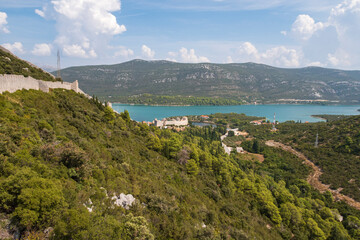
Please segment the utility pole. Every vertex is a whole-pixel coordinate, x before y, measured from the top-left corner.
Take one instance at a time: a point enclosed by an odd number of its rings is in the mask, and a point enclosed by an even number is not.
[[[316,149],[318,146],[318,132],[316,135],[315,145],[314,145]]]

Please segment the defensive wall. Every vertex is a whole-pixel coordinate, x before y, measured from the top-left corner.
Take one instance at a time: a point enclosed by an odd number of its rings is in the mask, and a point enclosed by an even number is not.
[[[0,75],[0,93],[7,91],[11,93],[20,90],[24,89],[29,90],[31,89],[36,90],[40,90],[45,92],[49,92],[49,89],[53,89],[58,88],[69,90],[73,90],[78,93],[86,94],[79,88],[77,80],[72,83],[66,82],[54,82],[38,80],[31,77],[25,77],[21,75]]]

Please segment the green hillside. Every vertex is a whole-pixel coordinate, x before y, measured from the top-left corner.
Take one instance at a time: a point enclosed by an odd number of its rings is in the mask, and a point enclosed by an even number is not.
[[[264,146],[265,160],[263,164],[246,160],[241,154],[225,154],[218,139],[226,128],[192,127],[181,133],[158,129],[131,121],[128,113],[116,114],[109,108],[96,101],[71,91],[55,90],[49,93],[22,90],[12,94],[6,93],[0,96],[0,234],[5,231],[5,223],[9,223],[9,230],[19,230],[26,239],[42,239],[47,235],[52,239],[294,239],[358,239],[360,235],[360,212],[340,202],[334,202],[329,193],[321,194],[310,187],[305,180],[310,170],[296,157],[286,152]],[[131,194],[137,199],[128,210],[112,203],[111,195]]]
[[[321,100],[338,101],[348,103],[358,103],[360,99],[360,71],[347,71],[314,67],[291,69],[277,68],[265,65],[252,63],[236,64],[214,64],[210,63],[190,64],[161,61],[152,61],[135,60],[114,65],[106,65],[71,67],[62,70],[62,76],[65,81],[79,80],[79,84],[84,91],[110,101],[126,101],[130,103],[147,103],[142,94],[153,94],[150,103],[161,104],[165,101],[157,95],[174,96],[180,98],[191,97],[209,97],[251,102],[256,101],[265,103],[274,102],[284,102],[280,99]],[[286,100],[291,103],[297,100]]]
[[[23,60],[18,58],[5,49],[1,47],[0,48],[0,74],[9,74],[22,75],[26,77],[29,76],[39,80],[50,81],[56,81],[56,80],[52,75],[33,65]]]
[[[232,122],[225,122],[225,124],[230,123],[230,127],[238,127],[247,131],[254,137],[264,142],[266,140],[274,140],[279,141],[296,149],[304,154],[314,163],[321,168],[323,173],[320,177],[321,181],[326,184],[330,184],[330,187],[335,190],[341,188],[341,193],[351,197],[360,202],[360,132],[360,116],[340,116],[322,115],[320,116],[329,119],[329,122],[307,123],[294,123],[288,122],[279,124],[275,127],[279,130],[275,132],[270,131],[272,125],[253,126],[255,125]],[[318,133],[318,146],[315,147],[316,136]],[[342,120],[335,120],[339,118]]]

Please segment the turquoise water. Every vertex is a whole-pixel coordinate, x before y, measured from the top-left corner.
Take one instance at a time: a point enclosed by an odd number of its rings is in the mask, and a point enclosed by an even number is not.
[[[313,122],[322,121],[319,119],[311,117],[311,115],[322,114],[355,115],[360,114],[357,110],[360,109],[360,105],[296,105],[290,104],[268,105],[245,105],[223,106],[157,106],[137,105],[119,104],[113,103],[113,109],[119,112],[123,112],[124,110],[128,110],[132,119],[138,121],[153,121],[155,118],[160,119],[173,116],[198,115],[206,115],[214,113],[229,113],[233,112],[238,113],[245,113],[246,115],[253,116],[265,117],[271,120],[273,120],[274,113],[276,113],[276,121],[283,122],[289,120],[306,122],[305,121]]]

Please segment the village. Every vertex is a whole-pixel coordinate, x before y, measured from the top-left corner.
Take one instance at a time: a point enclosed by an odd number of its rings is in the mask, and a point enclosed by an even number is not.
[[[187,116],[180,116],[182,117],[164,118],[161,121],[156,118],[152,121],[142,121],[142,123],[150,126],[154,126],[163,129],[170,129],[178,132],[183,131],[190,125],[189,120]],[[224,142],[225,138],[230,137],[237,136],[241,136],[247,138],[249,134],[245,131],[241,131],[237,128],[233,129],[227,128],[225,134],[220,137],[220,140],[226,154],[230,155],[233,152],[244,154],[250,154],[243,149],[243,147],[239,146],[234,147],[226,145]],[[255,125],[272,124],[273,126],[272,131],[276,131],[275,126],[276,122],[271,122],[266,119],[262,119],[258,120],[250,121],[251,124]],[[200,115],[199,118],[203,121],[199,123],[205,124],[199,126],[207,126],[209,125],[216,126],[216,124],[207,120],[210,118],[208,115]],[[259,159],[260,162],[263,159]],[[190,123],[193,124],[195,123]]]

